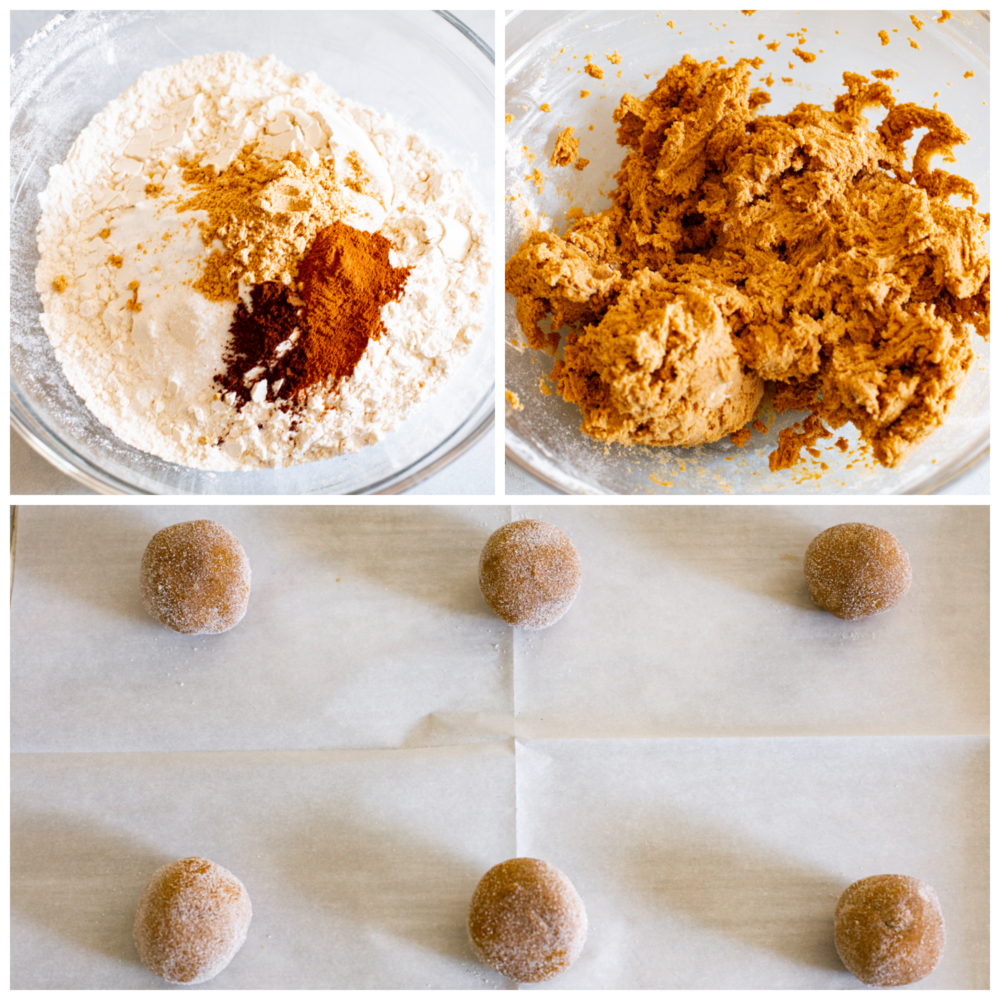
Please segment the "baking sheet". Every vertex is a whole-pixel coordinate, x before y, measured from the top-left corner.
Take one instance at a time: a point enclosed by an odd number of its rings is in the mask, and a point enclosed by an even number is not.
[[[988,989],[988,740],[984,737],[820,738],[534,741],[518,751],[518,848],[522,853],[555,859],[570,872],[587,906],[592,929],[582,957],[554,986],[692,989],[865,988],[840,964],[832,940],[832,913],[843,888],[862,877],[887,873],[914,875],[935,886],[945,915],[948,945],[936,972],[911,988]]]
[[[17,988],[170,988],[141,966],[132,939],[132,920],[144,886],[155,869],[182,856],[203,855],[231,870],[245,884],[254,911],[247,940],[228,968],[212,981],[185,989],[378,987],[386,988],[502,986],[504,978],[475,962],[467,948],[464,921],[475,884],[495,860],[515,853],[510,743],[415,750],[15,755],[12,782],[12,987]]]
[[[514,855],[542,856],[568,872],[587,904],[592,931],[582,959],[550,987],[860,987],[831,956],[829,923],[838,893],[856,878],[891,870],[924,878],[938,889],[947,916],[949,951],[926,988],[983,988],[987,985],[988,515],[987,507],[365,507],[21,507],[12,606],[12,985],[16,988],[165,988],[139,964],[130,936],[131,916],[146,879],[159,864],[197,852],[231,869],[247,886],[256,911],[247,943],[228,969],[204,988],[381,987],[501,988],[512,985],[476,962],[465,941],[464,911],[478,878],[494,863]],[[200,516],[220,520],[239,535],[253,567],[253,592],[245,622],[223,636],[179,637],[146,618],[138,597],[138,565],[146,542],[160,526]],[[580,550],[585,574],[582,592],[564,620],[542,633],[517,633],[491,615],[475,585],[478,553],[492,529],[523,516],[560,524]],[[915,582],[904,603],[881,617],[845,624],[812,608],[800,574],[804,548],[819,530],[844,520],[865,520],[892,530],[911,554]]]

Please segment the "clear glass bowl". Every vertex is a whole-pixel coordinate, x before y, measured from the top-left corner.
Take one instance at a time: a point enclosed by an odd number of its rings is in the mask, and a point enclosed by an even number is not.
[[[699,60],[765,56],[761,74],[792,76],[793,84],[774,83],[766,113],[783,114],[802,101],[829,107],[842,89],[842,74],[891,67],[901,74],[892,84],[897,99],[931,105],[935,100],[972,138],[944,168],[971,179],[979,188],[979,211],[989,211],[989,20],[982,13],[954,12],[952,19],[939,25],[927,12],[918,16],[926,24],[918,33],[906,12],[730,12],[513,12],[506,27],[505,110],[513,118],[506,128],[506,194],[521,190],[525,202],[505,200],[505,256],[508,260],[523,240],[524,203],[545,214],[552,230],[563,232],[570,205],[592,212],[606,207],[625,150],[616,145],[612,112],[625,92],[644,97],[667,68],[688,52]],[[985,456],[989,447],[989,344],[975,338],[976,360],[946,423],[896,469],[885,469],[861,457],[853,427],[840,430],[852,446],[845,455],[830,447],[821,453],[830,470],[819,474],[819,461],[808,460],[803,467],[771,475],[767,460],[780,430],[803,416],[792,412],[777,416],[767,434],[756,434],[743,449],[724,441],[691,449],[608,446],[581,435],[578,407],[540,391],[540,376],[550,374],[552,357],[516,346],[521,339],[512,296],[505,296],[505,387],[516,395],[519,407],[505,406],[507,458],[558,491],[579,494],[865,494],[928,493],[943,486]],[[556,133],[569,124],[582,140],[579,154],[592,160],[583,172],[548,167]],[[808,66],[793,57],[787,32],[807,28],[805,49],[819,56]],[[587,53],[604,69],[603,81],[580,74]],[[525,177],[537,166],[547,179],[540,196]],[[784,42],[776,54],[763,47],[774,39]],[[890,45],[882,46],[878,31],[890,32]],[[604,57],[617,51],[622,61],[614,65]],[[537,156],[529,167],[524,147]],[[868,109],[869,121],[877,122],[876,109]]]
[[[13,427],[38,451],[71,477],[100,493],[211,494],[397,493],[461,455],[494,425],[495,331],[493,303],[488,304],[485,328],[455,376],[431,400],[379,444],[355,454],[280,470],[216,473],[177,466],[123,444],[92,416],[67,382],[37,318],[42,306],[34,287],[38,194],[47,184],[49,167],[62,162],[76,137],[93,115],[147,70],[213,51],[236,50],[255,56],[272,54],[295,71],[313,71],[343,96],[369,106],[422,133],[468,173],[484,207],[492,213],[494,201],[495,92],[493,50],[454,16],[429,12],[82,12],[53,21],[24,45],[12,61],[11,90],[11,415]]]

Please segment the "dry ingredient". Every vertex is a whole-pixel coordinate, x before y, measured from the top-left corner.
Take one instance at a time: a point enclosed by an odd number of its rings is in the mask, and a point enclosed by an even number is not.
[[[507,290],[517,297],[517,317],[531,346],[556,352],[564,323],[573,327],[553,368],[560,394],[583,410],[583,432],[599,440],[629,444],[694,445],[739,432],[753,417],[766,380],[775,384],[775,408],[810,411],[800,430],[783,430],[771,469],[787,468],[829,431],[852,422],[880,464],[892,467],[941,424],[972,362],[971,335],[988,336],[989,264],[984,242],[990,216],[949,203],[954,194],[974,204],[978,197],[971,182],[928,165],[931,157],[969,139],[945,113],[895,102],[887,85],[845,72],[845,92],[830,111],[804,103],[783,117],[757,114],[770,96],[750,86],[755,61],[743,60],[732,67],[686,57],[668,71],[645,101],[625,94],[614,114],[620,144],[628,148],[608,210],[573,220],[564,236],[542,231],[531,235],[506,265]],[[862,114],[869,105],[887,109],[885,120],[873,131]],[[911,160],[903,147],[917,129],[926,129]],[[538,322],[551,316],[547,332]]]
[[[235,393],[240,407],[250,401],[297,400],[312,387],[352,376],[372,338],[377,340],[385,330],[381,307],[402,297],[410,268],[394,268],[389,261],[391,243],[378,233],[368,233],[335,221],[317,234],[299,268],[300,290],[294,293],[280,282],[266,282],[252,287],[249,303],[240,301],[233,318],[230,343],[224,357],[226,372],[215,377],[225,393]]]
[[[45,309],[41,320],[68,379],[93,413],[123,441],[172,462],[216,471],[276,467],[356,451],[383,438],[454,373],[482,327],[489,266],[486,219],[465,176],[447,167],[443,154],[386,117],[340,97],[310,74],[295,74],[272,58],[253,59],[238,53],[217,53],[149,72],[93,118],[43,191],[36,284]],[[356,284],[357,274],[332,276],[319,236],[349,228],[368,249],[363,252],[340,235],[334,239],[345,264],[366,253],[378,261],[379,277]],[[330,344],[329,308],[346,304],[353,320]]]

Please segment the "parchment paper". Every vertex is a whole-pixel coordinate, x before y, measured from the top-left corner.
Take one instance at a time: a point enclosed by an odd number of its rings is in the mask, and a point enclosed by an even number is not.
[[[857,878],[886,871],[915,875],[936,886],[946,915],[949,947],[939,969],[916,988],[985,988],[988,984],[988,508],[947,506],[226,507],[21,507],[12,610],[12,987],[17,988],[169,988],[140,965],[131,940],[131,918],[145,882],[159,864],[195,853],[212,858],[245,881],[255,908],[249,938],[229,968],[203,988],[504,988],[512,985],[477,963],[465,940],[465,911],[475,884],[489,866],[514,855],[542,856],[567,872],[589,907],[590,935],[582,959],[550,988],[853,988],[831,946],[832,910],[840,891]],[[223,636],[179,637],[148,619],[138,597],[137,570],[147,540],[160,526],[197,517],[213,517],[238,533],[254,568],[247,619]],[[477,555],[492,529],[521,516],[551,520],[570,534],[585,566],[584,588],[564,620],[542,633],[517,633],[494,617],[477,592]],[[911,554],[915,583],[902,605],[877,618],[847,624],[814,609],[802,582],[801,557],[813,534],[843,520],[864,520],[892,530]]]

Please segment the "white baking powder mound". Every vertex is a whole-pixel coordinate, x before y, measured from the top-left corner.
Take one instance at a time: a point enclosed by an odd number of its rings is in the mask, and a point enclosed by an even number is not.
[[[197,57],[148,73],[96,115],[75,142],[64,164],[54,168],[41,199],[36,285],[45,308],[41,320],[70,383],[101,422],[128,444],[172,462],[212,471],[286,466],[352,452],[379,441],[452,376],[483,326],[489,273],[488,220],[463,173],[448,168],[443,154],[384,115],[340,97],[311,73],[296,74],[272,58],[254,59],[232,52]],[[265,390],[242,406],[216,383],[236,303],[209,301],[192,287],[211,248],[203,244],[198,226],[207,213],[175,210],[187,186],[181,175],[184,162],[225,169],[248,143],[257,153],[279,161],[293,151],[315,165],[322,158],[360,163],[363,194],[342,191],[343,221],[360,229],[376,230],[393,243],[392,265],[411,268],[402,299],[382,308],[386,333],[370,343],[351,376],[319,387],[294,403],[267,401]]]

